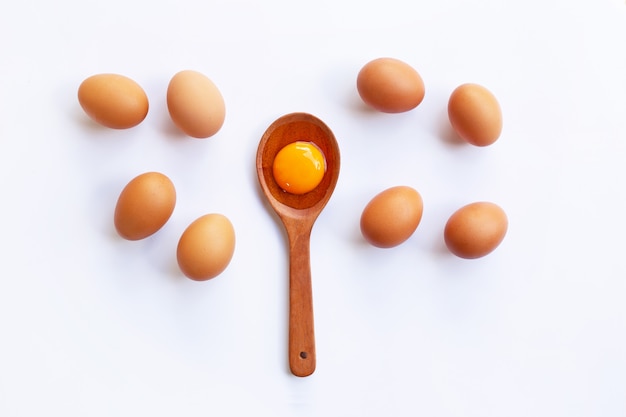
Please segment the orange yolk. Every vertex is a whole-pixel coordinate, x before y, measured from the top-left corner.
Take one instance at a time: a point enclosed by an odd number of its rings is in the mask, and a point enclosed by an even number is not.
[[[273,167],[273,174],[274,178],[278,184],[283,190],[293,194],[304,194],[316,188],[322,180],[326,169],[326,164],[324,156],[320,149],[311,142],[297,141],[287,145],[279,151],[274,160]]]

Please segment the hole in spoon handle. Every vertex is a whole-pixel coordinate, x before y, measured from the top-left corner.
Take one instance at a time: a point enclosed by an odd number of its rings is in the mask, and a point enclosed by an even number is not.
[[[303,377],[311,375],[315,371],[316,361],[312,293],[309,246],[309,235],[293,241],[290,250],[289,302],[289,363],[291,371],[294,375]]]

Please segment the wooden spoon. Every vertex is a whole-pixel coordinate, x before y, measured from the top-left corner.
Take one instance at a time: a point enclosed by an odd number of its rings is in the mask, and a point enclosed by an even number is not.
[[[283,223],[288,236],[289,245],[289,363],[291,371],[294,375],[304,377],[313,373],[316,365],[310,259],[310,235],[314,223],[331,196],[338,179],[340,164],[339,148],[332,132],[321,120],[307,113],[292,113],[279,118],[268,127],[259,144],[256,161],[258,178],[262,189],[272,207]],[[314,143],[323,153],[326,161],[326,171],[320,184],[313,190],[305,194],[298,195],[285,192],[276,182],[273,176],[273,164],[275,156],[285,145],[296,141],[305,141]]]

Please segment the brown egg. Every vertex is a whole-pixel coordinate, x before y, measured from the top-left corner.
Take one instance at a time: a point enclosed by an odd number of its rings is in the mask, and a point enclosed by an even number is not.
[[[461,258],[473,259],[482,257],[494,251],[504,238],[508,227],[508,219],[502,208],[495,204],[488,202],[477,202],[465,206],[456,211],[449,219],[445,227],[444,234],[445,243],[450,251]]]
[[[382,248],[391,248],[404,242],[413,234],[421,221],[423,210],[423,202],[420,194],[412,188],[407,186],[397,186],[385,190],[375,196],[366,206],[361,215],[360,226],[363,237],[372,245]]]
[[[98,74],[85,79],[78,88],[78,100],[85,113],[95,121],[107,127],[118,129],[124,129],[136,126],[143,121],[148,113],[149,105],[146,93],[135,81],[122,75],[114,74]]]
[[[204,281],[215,277],[224,271],[231,261],[235,247],[235,233],[232,224],[226,216],[219,214],[207,214],[193,221],[182,234],[177,247],[177,259],[180,269],[188,278],[198,281]]]
[[[207,138],[217,133],[221,128],[225,119],[225,105],[223,97],[214,83],[204,75],[196,71],[186,70],[174,75],[169,84],[167,91],[167,105],[171,118],[175,125],[188,135],[195,138]]]
[[[449,99],[448,106],[448,111],[449,119],[453,128],[459,135],[462,138],[469,143],[478,146],[487,146],[492,144],[499,138],[502,128],[502,115],[500,106],[497,100],[493,94],[483,86],[468,83],[457,87],[452,93]]]
[[[173,184],[169,178],[163,174],[156,172],[147,172],[136,177],[127,184],[119,196],[115,210],[114,223],[119,235],[128,240],[137,240],[145,238],[155,233],[164,226],[173,212],[176,201],[176,192]]]
[[[360,71],[357,77],[357,90],[363,101],[372,107],[382,112],[389,113],[398,113],[408,111],[418,106],[423,100],[425,93],[424,83],[418,72],[405,62],[392,58],[378,58],[366,64]]]

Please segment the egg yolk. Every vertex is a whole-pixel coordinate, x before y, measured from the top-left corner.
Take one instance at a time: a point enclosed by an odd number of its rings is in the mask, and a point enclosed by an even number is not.
[[[311,142],[297,141],[287,145],[278,152],[274,160],[273,167],[273,174],[274,178],[280,187],[285,191],[294,194],[304,194],[311,191],[317,187],[322,180],[326,169],[326,162],[323,154],[317,146]]]

